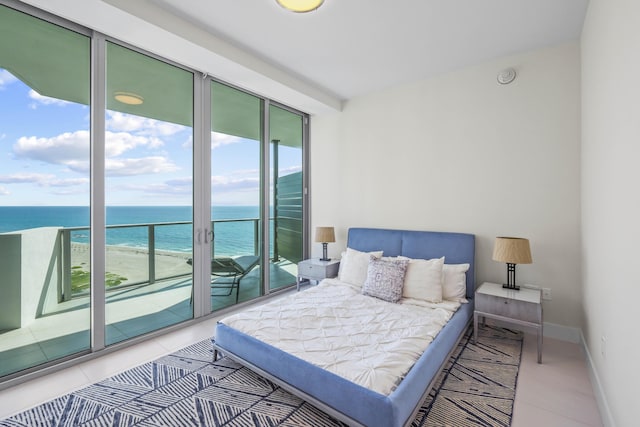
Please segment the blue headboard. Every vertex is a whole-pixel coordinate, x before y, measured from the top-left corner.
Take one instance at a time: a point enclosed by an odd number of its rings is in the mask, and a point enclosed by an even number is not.
[[[456,264],[469,263],[470,267],[466,276],[467,298],[473,298],[475,289],[475,236],[471,234],[446,232],[415,231],[367,228],[349,228],[347,246],[353,249],[366,252],[379,250],[383,250],[383,256],[396,256],[400,255],[412,258],[429,259],[445,256],[445,264]]]

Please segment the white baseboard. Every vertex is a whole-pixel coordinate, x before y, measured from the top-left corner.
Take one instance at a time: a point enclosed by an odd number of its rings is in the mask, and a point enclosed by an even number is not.
[[[607,399],[592,358],[581,330],[580,331],[580,342],[586,361],[587,368],[597,404],[604,427],[615,427],[615,423],[609,407]]]

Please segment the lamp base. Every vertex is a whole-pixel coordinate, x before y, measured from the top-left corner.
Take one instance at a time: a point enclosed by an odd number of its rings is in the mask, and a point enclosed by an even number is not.
[[[503,288],[510,290],[518,291],[520,290],[520,286],[516,285],[516,277],[515,272],[516,264],[512,263],[507,263],[507,283],[502,285]]]
[[[328,258],[327,251],[327,247],[328,243],[322,243],[323,247],[323,255],[321,259],[320,257],[320,261],[330,261],[330,258]]]

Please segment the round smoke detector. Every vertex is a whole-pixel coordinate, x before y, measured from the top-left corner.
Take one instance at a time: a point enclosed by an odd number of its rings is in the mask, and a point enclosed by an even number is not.
[[[511,83],[516,77],[516,73],[515,69],[511,68],[507,68],[499,72],[498,76],[497,74],[497,79],[498,83],[505,85]]]

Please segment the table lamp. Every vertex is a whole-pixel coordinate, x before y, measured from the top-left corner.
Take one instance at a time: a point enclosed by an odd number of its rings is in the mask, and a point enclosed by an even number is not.
[[[493,253],[493,260],[507,263],[507,283],[503,284],[503,288],[519,291],[520,287],[516,285],[516,264],[528,264],[532,263],[531,251],[530,250],[529,240],[524,238],[510,237],[496,237]]]
[[[327,256],[327,247],[328,243],[335,242],[335,238],[334,227],[316,227],[315,242],[322,243],[323,247],[323,255],[320,261],[331,261]]]

